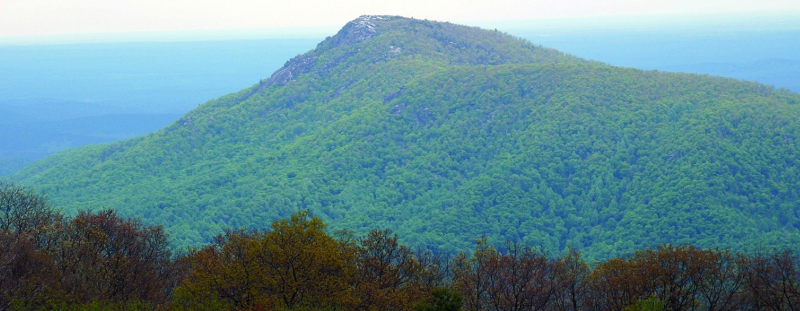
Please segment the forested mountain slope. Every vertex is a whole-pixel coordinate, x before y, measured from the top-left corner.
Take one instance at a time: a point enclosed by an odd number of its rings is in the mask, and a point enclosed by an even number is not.
[[[373,228],[393,228],[407,244],[445,251],[471,249],[475,240],[486,235],[490,241],[522,240],[558,253],[570,245],[580,248],[589,259],[600,259],[667,242],[692,243],[700,247],[726,246],[735,249],[800,245],[800,229],[800,95],[762,85],[714,77],[628,69],[582,60],[496,32],[443,23],[395,17],[361,16],[305,54],[295,57],[269,78],[245,90],[210,101],[161,131],[137,139],[63,152],[32,165],[11,177],[48,194],[51,201],[69,210],[107,207],[166,226],[178,246],[198,244],[230,227],[263,227],[300,209],[309,209],[337,229],[346,228],[362,233]]]

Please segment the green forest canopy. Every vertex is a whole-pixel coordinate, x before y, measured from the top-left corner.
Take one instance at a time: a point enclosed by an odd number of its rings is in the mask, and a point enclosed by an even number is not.
[[[621,68],[575,58],[495,31],[407,18],[365,16],[352,22],[307,53],[294,58],[272,76],[251,87],[204,104],[161,131],[126,141],[65,151],[30,166],[10,178],[46,192],[52,201],[66,210],[114,208],[124,215],[164,225],[178,247],[203,244],[226,228],[259,228],[306,208],[336,229],[348,228],[361,235],[375,228],[391,228],[409,245],[447,252],[470,249],[484,235],[492,244],[508,240],[540,245],[550,252],[565,253],[569,245],[582,249],[588,260],[598,260],[665,243],[691,243],[700,247],[796,247],[800,241],[800,174],[798,170],[800,95],[762,85],[715,77]]]

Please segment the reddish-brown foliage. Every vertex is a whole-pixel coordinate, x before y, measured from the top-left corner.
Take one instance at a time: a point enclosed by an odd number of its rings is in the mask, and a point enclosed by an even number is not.
[[[479,244],[472,259],[457,265],[461,271],[457,273],[456,287],[464,298],[465,308],[476,310],[546,310],[551,307],[551,303],[558,287],[555,271],[557,264],[543,253],[517,243],[507,243],[506,252],[502,254],[488,245],[484,238]]]
[[[83,212],[67,222],[43,200],[26,189],[0,183],[0,310],[58,309],[67,307],[104,306],[111,309],[131,305],[147,308],[226,310],[320,309],[331,310],[411,310],[417,307],[426,310],[465,308],[471,310],[639,310],[645,308],[671,310],[797,310],[800,305],[800,259],[789,250],[749,256],[722,250],[666,245],[596,264],[593,269],[582,260],[578,251],[572,248],[565,257],[555,259],[532,247],[510,242],[498,251],[485,240],[479,241],[473,254],[460,253],[452,259],[429,252],[411,252],[390,230],[375,230],[360,239],[342,231],[337,237],[329,236],[321,220],[303,212],[273,223],[269,230],[228,230],[211,244],[176,259],[172,258],[166,235],[159,226],[147,226],[134,219],[125,219],[108,210],[95,213]]]

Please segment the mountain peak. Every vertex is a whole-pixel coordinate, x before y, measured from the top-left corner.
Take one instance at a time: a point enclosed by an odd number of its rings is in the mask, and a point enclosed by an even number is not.
[[[534,45],[528,42],[501,32],[443,22],[415,19],[398,16],[376,15],[363,15],[344,25],[335,35],[328,37],[317,45],[315,49],[291,59],[260,86],[259,91],[263,92],[272,85],[284,85],[304,74],[312,73],[323,74],[342,64],[354,64],[379,63],[396,58],[419,56],[444,64],[471,65],[490,65],[549,62],[577,61],[575,57],[566,57],[560,52]],[[348,62],[354,56],[359,62]]]
[[[330,38],[330,44],[336,47],[352,45],[365,41],[377,35],[376,22],[400,19],[403,17],[394,16],[362,15],[356,19],[347,23],[336,35]]]
[[[260,88],[261,91],[274,84],[282,85],[297,78],[300,75],[309,72],[312,66],[316,61],[318,54],[325,50],[329,49],[354,45],[365,41],[376,36],[378,32],[376,22],[402,19],[402,17],[396,16],[362,15],[351,22],[349,22],[332,37],[328,37],[317,45],[316,49],[308,53],[293,58],[286,62],[284,66],[273,74]]]

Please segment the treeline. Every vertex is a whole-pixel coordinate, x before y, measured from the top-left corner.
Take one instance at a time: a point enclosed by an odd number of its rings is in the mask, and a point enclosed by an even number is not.
[[[589,265],[574,248],[564,257],[552,257],[538,248],[510,242],[498,248],[481,239],[471,254],[442,255],[423,250],[413,250],[399,243],[390,230],[375,230],[360,238],[347,231],[328,232],[322,220],[304,211],[274,222],[268,230],[228,230],[208,245],[173,255],[162,227],[145,225],[138,220],[121,218],[114,211],[82,212],[73,218],[64,217],[34,192],[14,185],[0,184],[0,310],[72,309],[77,310],[393,310],[792,310],[800,305],[800,258],[790,250],[748,255],[722,250],[668,245]]]
[[[111,309],[117,309],[111,305],[151,307],[168,304],[179,279],[178,269],[165,233],[160,226],[147,226],[137,220],[120,218],[114,211],[107,210],[94,213],[81,212],[73,218],[67,218],[51,207],[44,198],[27,189],[13,185],[0,183],[0,310],[77,309],[106,305]]]

